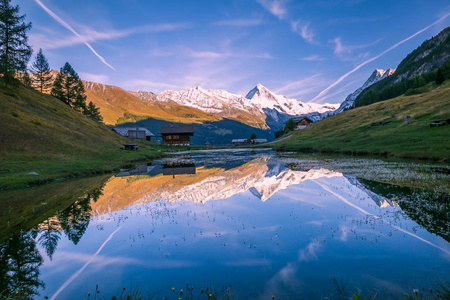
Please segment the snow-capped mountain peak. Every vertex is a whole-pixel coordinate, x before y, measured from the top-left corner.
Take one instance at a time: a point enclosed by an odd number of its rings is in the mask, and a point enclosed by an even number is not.
[[[376,69],[361,87],[356,90],[345,99],[340,106],[334,113],[335,114],[339,113],[352,106],[353,106],[355,100],[362,91],[366,89],[366,88],[387,77],[392,75],[395,71],[395,69],[393,69],[389,68],[388,70],[378,69]]]
[[[222,116],[240,119],[235,116],[244,113],[248,119],[252,115],[257,119],[267,123],[266,115],[270,117],[277,123],[277,127],[289,118],[295,116],[306,114],[313,112],[320,112],[331,111],[337,108],[339,104],[333,105],[322,105],[305,103],[298,99],[289,99],[288,97],[274,93],[260,83],[247,93],[246,97],[230,93],[224,90],[214,89],[205,89],[199,86],[190,88],[183,91],[165,90],[156,96],[156,101],[161,102],[166,102],[173,101],[179,104],[193,107],[209,113],[218,114]]]

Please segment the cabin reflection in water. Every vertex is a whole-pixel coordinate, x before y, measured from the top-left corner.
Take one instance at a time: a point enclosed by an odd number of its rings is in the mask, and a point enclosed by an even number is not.
[[[196,174],[196,168],[195,163],[189,158],[191,157],[181,157],[170,159],[165,159],[163,162],[162,174],[166,176],[173,176],[174,179],[176,175],[192,175]]]

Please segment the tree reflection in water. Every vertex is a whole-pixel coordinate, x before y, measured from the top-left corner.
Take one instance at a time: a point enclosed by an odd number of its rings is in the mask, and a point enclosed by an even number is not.
[[[0,245],[0,289],[4,296],[15,294],[17,299],[24,299],[38,295],[38,290],[44,287],[44,283],[38,279],[40,274],[39,268],[44,261],[38,250],[33,236],[33,232],[28,232],[13,236]]]
[[[102,194],[103,186],[90,192],[82,199],[76,201],[67,208],[41,223],[36,228],[29,231],[16,234],[0,244],[0,286],[1,296],[5,296],[14,295],[14,299],[23,299],[32,298],[37,295],[39,290],[44,288],[44,284],[39,278],[40,273],[39,269],[43,262],[43,258],[40,253],[37,247],[37,242],[45,249],[46,253],[51,260],[57,248],[58,243],[61,237],[63,231],[74,244],[78,243],[88,227],[91,216],[91,200],[95,202]]]
[[[91,205],[91,201],[96,202],[102,194],[103,186],[91,191],[81,199],[76,201],[65,209],[59,212],[53,217],[50,218],[39,224],[37,229],[40,234],[38,238],[38,242],[45,250],[51,261],[61,236],[61,232],[64,232],[68,239],[76,245],[80,241],[90,222],[92,210]]]

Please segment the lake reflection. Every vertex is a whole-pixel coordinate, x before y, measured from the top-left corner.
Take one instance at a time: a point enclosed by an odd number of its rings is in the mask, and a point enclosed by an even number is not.
[[[311,299],[330,296],[336,287],[330,278],[336,278],[348,292],[370,292],[374,289],[392,294],[433,287],[435,280],[449,280],[450,260],[448,194],[446,186],[433,192],[384,184],[341,173],[341,169],[324,165],[313,160],[276,157],[271,151],[208,151],[188,154],[136,168],[135,172],[123,172],[77,198],[75,202],[57,212],[26,232],[17,233],[2,244],[2,253],[11,253],[8,249],[21,243],[32,248],[27,252],[40,257],[33,259],[34,284],[30,293],[55,299],[83,299],[98,286],[101,294],[110,297],[133,284],[139,286],[144,294],[159,299],[166,297],[178,299],[172,292],[172,287],[183,290],[187,283],[197,289],[209,287],[219,292],[225,286],[231,286],[232,295],[239,299],[264,299],[289,297]],[[17,289],[11,280],[9,290]],[[381,161],[372,161],[375,167]]]

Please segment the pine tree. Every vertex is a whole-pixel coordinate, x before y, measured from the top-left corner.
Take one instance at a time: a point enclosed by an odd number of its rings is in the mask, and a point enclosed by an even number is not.
[[[42,49],[40,49],[36,56],[35,62],[33,62],[31,70],[34,72],[33,80],[34,86],[38,88],[41,93],[47,91],[51,88],[52,82],[52,76],[50,68],[47,60],[43,54]]]
[[[86,98],[84,86],[81,80],[78,80],[78,82],[75,88],[75,100],[73,103],[73,109],[81,113],[85,114],[87,108],[86,105]]]
[[[99,108],[95,106],[95,104],[94,103],[90,101],[87,107],[85,115],[89,116],[89,117],[98,122],[102,122],[103,120],[103,119],[99,111]]]
[[[25,15],[19,16],[19,6],[11,6],[11,0],[0,0],[0,75],[4,75],[0,78],[5,84],[6,86],[14,82],[14,75],[19,71],[26,72],[26,66],[32,53],[32,49],[28,44],[28,40],[27,31],[31,29],[31,23],[24,23]]]
[[[60,70],[55,80],[51,91],[51,95],[57,98],[68,105],[80,112],[84,112],[85,105],[85,99],[86,99],[84,87],[82,82],[78,75],[67,61],[64,66]]]

